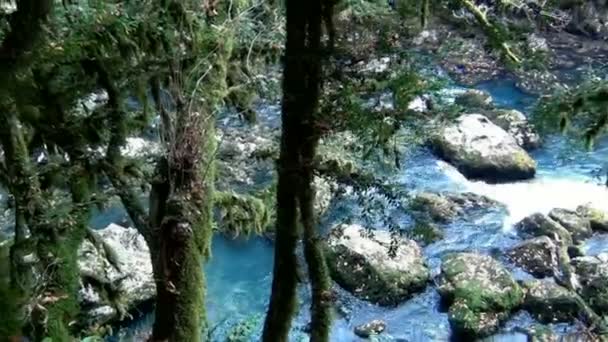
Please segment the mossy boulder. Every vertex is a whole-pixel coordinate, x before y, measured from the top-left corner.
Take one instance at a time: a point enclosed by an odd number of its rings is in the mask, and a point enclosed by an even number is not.
[[[608,315],[608,254],[604,253],[597,256],[589,257],[582,257],[573,259],[571,263],[581,285],[580,293],[590,306],[600,314]]]
[[[571,234],[568,230],[559,223],[547,216],[540,213],[535,213],[525,218],[516,224],[515,228],[519,235],[524,238],[528,238],[546,236],[559,243],[560,244],[572,245],[573,242]]]
[[[441,273],[437,280],[438,290],[444,300],[450,305],[449,314],[450,323],[456,334],[474,337],[488,336],[497,330],[501,322],[508,317],[509,313],[523,302],[524,294],[521,288],[506,269],[497,261],[489,256],[471,253],[456,253],[445,256],[442,261]]]
[[[500,203],[484,196],[471,193],[444,193],[422,192],[414,196],[409,205],[410,210],[415,217],[420,220],[434,221],[440,223],[447,223],[465,214],[470,210],[477,210],[488,209],[503,206]]]
[[[588,219],[574,211],[566,209],[561,209],[557,208],[550,211],[548,215],[549,217],[563,226],[567,230],[570,232],[574,243],[578,243],[592,236],[592,231],[589,219]]]
[[[517,266],[536,277],[541,278],[554,276],[559,267],[558,250],[559,246],[552,240],[545,235],[540,237],[531,239],[524,241],[517,245],[507,252],[507,257]]]
[[[608,213],[602,210],[595,208],[590,204],[585,204],[577,207],[576,212],[583,217],[588,220],[592,231],[595,231],[604,233],[608,233]]]
[[[492,182],[506,182],[533,178],[536,171],[536,163],[509,133],[491,122],[488,118],[480,114],[467,114],[458,118],[455,123],[446,127],[436,136],[431,141],[431,145],[438,156],[452,164],[468,178],[485,180]]]
[[[583,317],[587,314],[587,309],[585,304],[581,298],[575,293],[549,280],[534,280],[523,284],[526,291],[526,295],[523,307],[542,323],[570,322]]]
[[[359,298],[385,306],[395,306],[425,288],[429,279],[429,271],[423,259],[421,249],[414,241],[400,237],[393,238],[387,231],[375,231],[371,233],[359,225],[342,225],[333,229],[326,244],[326,256],[332,277],[339,285]],[[391,244],[396,247],[395,254],[391,255]]]

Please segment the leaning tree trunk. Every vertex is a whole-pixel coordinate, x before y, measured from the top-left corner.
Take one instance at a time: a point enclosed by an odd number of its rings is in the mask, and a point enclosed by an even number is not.
[[[313,162],[319,137],[316,118],[321,82],[321,68],[322,58],[321,39],[322,1],[317,0],[306,3],[292,0],[287,0],[287,34],[285,68],[284,66],[281,152],[278,165],[277,214],[275,261],[272,289],[272,293],[263,331],[263,340],[267,342],[287,341],[293,315],[295,310],[297,279],[297,259],[295,253],[300,223],[304,231],[304,248],[312,290],[313,303],[311,309],[311,341],[328,341],[330,322],[330,286],[327,269],[318,237],[316,233],[316,222],[314,210]]]

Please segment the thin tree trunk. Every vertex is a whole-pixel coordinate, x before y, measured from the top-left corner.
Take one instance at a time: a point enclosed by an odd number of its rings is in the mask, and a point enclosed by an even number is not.
[[[263,340],[267,342],[287,341],[295,308],[297,280],[297,261],[295,250],[298,238],[299,215],[304,231],[305,256],[308,267],[313,297],[311,309],[311,341],[320,342],[328,341],[330,322],[330,285],[327,268],[316,231],[316,222],[314,210],[313,163],[318,141],[316,118],[321,82],[321,27],[323,8],[320,0],[305,3],[287,0],[287,36],[283,86],[282,128],[281,153],[278,166],[277,213],[275,260],[271,299],[264,327]]]

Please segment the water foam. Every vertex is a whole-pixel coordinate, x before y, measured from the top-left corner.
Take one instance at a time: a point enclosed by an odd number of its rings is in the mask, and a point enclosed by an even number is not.
[[[608,188],[590,181],[579,178],[575,178],[557,174],[553,175],[541,175],[529,181],[500,184],[489,184],[482,181],[469,181],[453,167],[442,161],[438,161],[439,166],[445,175],[466,191],[486,196],[506,205],[508,212],[504,222],[504,230],[511,230],[513,225],[527,216],[539,212],[545,214],[554,208],[576,209],[579,205],[589,203],[594,207],[608,212]]]

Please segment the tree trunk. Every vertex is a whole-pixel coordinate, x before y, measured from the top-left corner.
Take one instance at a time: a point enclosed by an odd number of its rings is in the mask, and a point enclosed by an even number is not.
[[[322,57],[321,40],[322,2],[318,0],[307,3],[287,0],[287,36],[283,86],[283,93],[281,153],[278,166],[277,215],[275,262],[271,297],[263,333],[263,340],[267,342],[287,341],[295,308],[297,280],[297,259],[295,253],[298,236],[299,215],[304,231],[305,257],[307,261],[313,296],[311,311],[311,341],[328,341],[330,322],[329,283],[325,261],[316,231],[316,221],[314,212],[313,163],[318,141],[317,122],[316,118],[321,82],[321,71]]]

